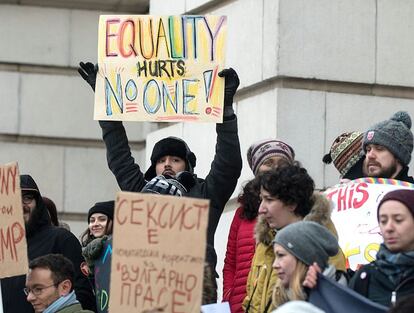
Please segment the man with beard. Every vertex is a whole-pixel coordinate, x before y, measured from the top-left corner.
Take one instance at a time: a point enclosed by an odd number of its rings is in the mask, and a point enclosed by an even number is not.
[[[216,125],[217,138],[214,158],[209,172],[205,179],[198,178],[193,172],[196,165],[196,156],[189,148],[185,141],[176,137],[163,138],[155,144],[151,156],[151,165],[144,174],[131,155],[131,153],[126,132],[121,121],[99,121],[102,131],[102,135],[107,151],[108,166],[114,175],[122,191],[140,192],[146,183],[158,175],[168,175],[174,177],[178,175],[184,175],[194,182],[184,195],[188,197],[210,199],[210,205],[207,236],[207,244],[206,259],[214,274],[217,261],[217,257],[214,247],[214,236],[221,215],[227,202],[231,196],[235,188],[242,169],[242,163],[236,116],[233,109],[233,98],[240,83],[236,71],[231,68],[223,70],[217,74],[225,79],[223,118],[223,123]],[[95,90],[97,67],[90,62],[86,63],[81,62],[78,71],[85,81]]]
[[[93,294],[91,286],[86,277],[80,272],[80,265],[83,260],[80,243],[76,237],[70,232],[63,228],[52,226],[50,218],[37,185],[30,175],[20,175],[20,182],[22,193],[23,214],[26,228],[26,236],[28,251],[28,257],[29,261],[41,256],[52,253],[57,254],[61,254],[68,258],[74,264],[75,274],[74,287],[77,299],[81,304],[84,309],[96,310],[95,298]],[[25,275],[1,279],[2,295],[4,312],[11,313],[21,313],[34,312],[31,304],[26,301],[26,297],[23,290],[25,286]]]
[[[371,177],[388,178],[414,183],[414,178],[408,175],[408,165],[411,159],[411,154],[413,150],[413,134],[410,129],[412,124],[411,119],[408,113],[400,110],[389,119],[376,124],[367,130],[364,135],[363,142],[363,149],[366,155],[363,167],[365,176]]]

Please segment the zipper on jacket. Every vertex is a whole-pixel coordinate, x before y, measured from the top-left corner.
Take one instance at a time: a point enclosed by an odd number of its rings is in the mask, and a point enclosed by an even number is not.
[[[397,291],[404,285],[408,282],[412,280],[414,280],[414,277],[409,277],[403,281],[396,287],[394,291],[392,291],[391,298],[391,302],[392,306],[394,306],[396,302]]]
[[[391,300],[391,305],[394,306],[396,302],[396,291],[392,291]]]

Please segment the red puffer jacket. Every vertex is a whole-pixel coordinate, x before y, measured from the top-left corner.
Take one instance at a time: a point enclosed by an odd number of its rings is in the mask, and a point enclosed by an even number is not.
[[[239,216],[244,208],[240,207],[236,210],[229,233],[226,254],[223,271],[223,301],[229,301],[232,313],[243,312],[241,305],[246,295],[246,288],[247,278],[250,270],[252,258],[254,257],[255,248],[254,229],[257,219],[250,221]]]

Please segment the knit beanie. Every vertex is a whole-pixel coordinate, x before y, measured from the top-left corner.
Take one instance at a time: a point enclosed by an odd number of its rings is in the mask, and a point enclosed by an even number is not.
[[[90,209],[88,213],[88,222],[93,213],[100,213],[105,215],[111,220],[113,220],[114,210],[114,201],[112,200],[113,201],[98,202],[92,207]]]
[[[291,163],[294,161],[295,155],[293,148],[284,142],[278,140],[270,139],[262,140],[254,143],[248,148],[247,155],[248,163],[254,174],[257,175],[259,168],[263,164],[265,160],[271,157],[276,156],[282,157],[286,159]]]
[[[406,189],[400,189],[389,192],[383,197],[378,206],[377,215],[377,219],[379,222],[379,210],[382,204],[387,201],[390,200],[395,200],[400,202],[406,206],[414,218],[414,190]]]
[[[359,160],[363,158],[362,147],[362,143],[363,133],[355,131],[356,132],[346,132],[338,136],[334,141],[330,149],[330,152],[323,157],[323,162],[327,164],[333,163],[336,168],[340,173],[341,177],[345,177],[352,168]]]
[[[337,239],[334,236],[327,228],[315,222],[307,221],[301,221],[290,224],[286,226],[276,233],[275,239],[273,241],[274,244],[279,244],[298,259],[309,266],[316,262],[320,266],[322,270],[326,267],[329,257],[337,254],[339,248]]]
[[[194,174],[194,168],[196,165],[196,158],[195,154],[191,151],[186,143],[181,139],[176,137],[170,136],[162,139],[155,144],[151,156],[151,165],[144,175],[145,179],[148,181],[155,177],[156,173],[155,169],[157,161],[161,158],[168,155],[179,157],[185,161],[186,165],[186,171]]]
[[[366,152],[366,146],[369,144],[375,144],[383,146],[389,150],[404,166],[408,165],[411,159],[411,154],[413,150],[413,134],[410,129],[412,124],[411,119],[408,113],[404,111],[400,111],[396,113],[389,119],[376,124],[367,130],[364,135],[363,142],[363,151]]]
[[[155,177],[147,183],[141,191],[143,193],[153,193],[163,195],[183,196],[187,191],[186,187],[176,179],[172,177],[167,175],[163,176],[164,175],[160,175]]]

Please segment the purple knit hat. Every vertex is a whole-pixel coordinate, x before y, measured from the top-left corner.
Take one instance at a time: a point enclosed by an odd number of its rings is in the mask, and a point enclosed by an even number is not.
[[[379,209],[383,203],[389,200],[393,200],[398,201],[405,205],[408,209],[414,218],[414,190],[410,189],[399,189],[390,192],[385,195],[380,202],[378,206],[377,215],[377,220],[379,220]]]
[[[249,148],[247,152],[247,157],[249,165],[255,175],[257,175],[258,170],[265,160],[271,157],[276,156],[282,157],[286,159],[290,162],[294,162],[295,154],[293,148],[284,142],[279,140],[271,139],[266,139],[268,140],[263,140],[253,143]]]

